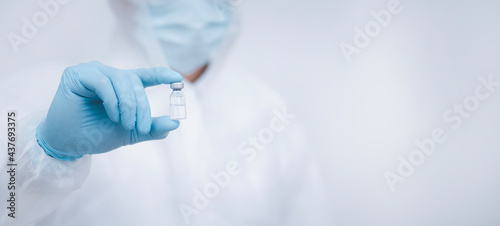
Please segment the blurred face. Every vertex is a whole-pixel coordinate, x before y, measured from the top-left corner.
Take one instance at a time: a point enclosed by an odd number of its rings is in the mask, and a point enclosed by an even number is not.
[[[152,0],[147,2],[148,11],[151,17],[151,21],[155,34],[158,39],[164,55],[170,67],[184,75],[188,75],[193,73],[208,63],[215,51],[219,48],[227,33],[231,18],[227,15],[223,16],[218,12],[213,0]]]

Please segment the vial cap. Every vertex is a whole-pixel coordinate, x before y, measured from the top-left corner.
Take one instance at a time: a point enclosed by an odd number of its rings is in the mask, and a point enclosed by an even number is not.
[[[171,83],[170,86],[171,89],[182,89],[184,88],[184,84],[181,82],[177,82],[179,83]]]

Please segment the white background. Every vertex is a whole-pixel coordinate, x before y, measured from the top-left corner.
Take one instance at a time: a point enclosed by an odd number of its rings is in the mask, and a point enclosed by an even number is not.
[[[444,112],[473,94],[481,76],[487,78],[490,73],[500,82],[500,25],[500,5],[499,1],[401,0],[402,12],[393,16],[390,24],[359,54],[353,55],[351,64],[347,63],[339,47],[340,42],[353,43],[354,27],[364,28],[366,23],[375,19],[369,14],[371,10],[387,9],[388,0],[363,1],[299,0],[246,0],[240,7],[243,20],[242,33],[228,59],[226,71],[238,71],[245,70],[265,81],[285,98],[291,112],[297,115],[303,123],[310,142],[309,152],[317,158],[327,192],[327,205],[311,207],[326,210],[331,213],[333,220],[327,225],[500,225],[500,219],[500,130],[500,92],[494,93],[491,98],[481,102],[478,110],[455,131],[442,118]],[[95,43],[102,43],[108,39],[115,21],[106,1],[72,0],[26,45],[21,46],[18,54],[14,52],[7,38],[9,32],[19,33],[22,17],[32,15],[40,9],[34,1],[4,1],[0,9],[0,64],[2,95],[1,103],[3,112],[12,109],[24,112],[49,104],[58,84],[59,74],[49,78],[38,77],[29,68],[40,68],[58,61],[73,64],[92,60],[103,50]],[[448,138],[421,166],[416,167],[414,174],[396,186],[396,192],[391,192],[383,176],[387,170],[397,173],[399,155],[407,158],[411,151],[417,149],[414,140],[430,138],[432,130],[439,127],[444,129]],[[21,106],[16,100],[3,97],[16,95],[31,107]],[[7,86],[19,87],[14,94],[4,92]],[[39,83],[39,89],[22,89]],[[79,45],[80,52],[74,52],[74,45]]]

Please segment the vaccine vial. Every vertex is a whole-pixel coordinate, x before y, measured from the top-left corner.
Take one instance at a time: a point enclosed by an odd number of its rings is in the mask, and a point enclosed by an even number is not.
[[[183,87],[184,89],[184,84],[181,82],[177,83],[171,83],[170,86],[173,91],[170,97],[170,118],[173,119],[185,119],[186,117],[186,112],[185,97],[182,91]]]

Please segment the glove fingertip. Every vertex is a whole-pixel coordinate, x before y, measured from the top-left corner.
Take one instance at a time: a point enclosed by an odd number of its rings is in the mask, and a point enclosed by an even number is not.
[[[160,76],[163,83],[168,84],[176,82],[180,82],[183,80],[183,76],[178,72],[168,68],[164,67],[158,67],[159,70],[158,71],[160,72],[161,76]]]
[[[169,72],[170,74],[173,78],[174,82],[181,82],[183,80],[183,76],[180,73],[173,70],[170,70]]]
[[[151,127],[150,135],[154,138],[157,139],[162,139],[166,137],[167,136],[169,131],[177,129],[181,123],[177,120],[171,120],[169,117],[165,116],[163,117],[154,118]]]
[[[108,113],[108,116],[110,120],[116,123],[120,122],[119,121],[119,116],[116,112],[116,114],[112,113]]]
[[[115,100],[115,102],[111,101],[103,100],[103,105],[107,115],[110,120],[116,123],[117,121],[118,123],[120,119],[118,106],[117,105]]]
[[[151,122],[142,123],[145,124],[141,126],[140,127],[138,123],[138,131],[141,132],[139,133],[143,135],[145,134],[149,134],[151,130]]]

